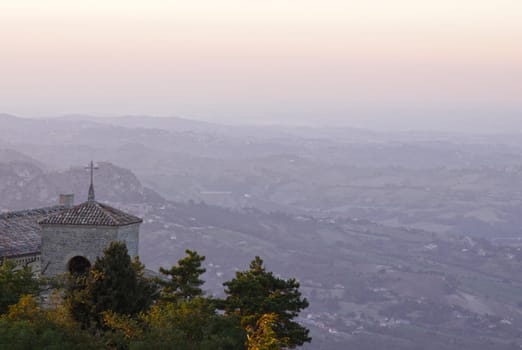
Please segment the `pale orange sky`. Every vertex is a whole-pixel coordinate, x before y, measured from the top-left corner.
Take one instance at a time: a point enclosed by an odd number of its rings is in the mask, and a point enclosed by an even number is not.
[[[472,118],[491,119],[522,117],[522,0],[358,0],[291,0],[238,1],[224,0],[92,0],[88,1],[60,0],[0,0],[0,112],[34,116],[86,113],[101,115],[139,114],[179,115],[217,121],[267,122],[271,121],[379,126],[411,123],[416,128]]]

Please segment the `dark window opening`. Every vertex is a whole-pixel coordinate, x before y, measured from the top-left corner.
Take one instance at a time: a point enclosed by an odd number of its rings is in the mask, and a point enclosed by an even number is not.
[[[68,264],[68,269],[71,274],[86,274],[89,270],[91,266],[89,260],[84,257],[80,256],[76,256],[71,259]]]

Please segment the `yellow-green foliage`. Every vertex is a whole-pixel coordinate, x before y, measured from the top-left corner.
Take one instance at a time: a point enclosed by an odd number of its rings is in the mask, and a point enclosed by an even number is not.
[[[22,296],[18,303],[10,306],[8,312],[0,317],[0,349],[20,350],[24,349],[56,349],[89,350],[100,349],[102,346],[101,342],[87,333],[83,332],[72,324],[65,325],[63,320],[59,323],[56,322],[56,316],[53,311],[48,311],[41,308],[37,300],[31,296]]]
[[[18,303],[10,306],[8,312],[4,317],[8,320],[13,321],[27,321],[33,323],[39,322],[46,318],[46,314],[42,310],[39,305],[38,301],[34,297],[29,295],[26,295],[21,297]]]
[[[23,289],[17,289],[16,300],[0,318],[0,349],[20,350],[25,349],[100,349],[143,350],[147,349],[168,350],[274,350],[293,348],[309,340],[306,329],[292,320],[307,303],[299,294],[297,281],[276,278],[262,266],[262,260],[258,258],[252,262],[250,270],[238,273],[235,279],[226,283],[227,299],[222,300],[204,296],[200,288],[200,263],[204,258],[191,251],[188,257],[180,261],[183,267],[174,267],[168,270],[170,278],[168,293],[152,304],[145,302],[138,307],[125,303],[133,303],[134,299],[128,296],[116,298],[113,292],[123,296],[127,275],[135,295],[135,290],[147,290],[149,281],[143,276],[143,265],[137,261],[131,261],[120,246],[114,246],[95,265],[88,276],[79,276],[70,284],[50,295],[43,308],[36,296],[20,294]],[[27,275],[14,275],[14,269],[4,269],[4,281],[20,281],[20,276],[27,279]],[[97,322],[86,322],[76,312],[81,312]]]
[[[18,268],[14,261],[6,260],[0,265],[0,314],[5,313],[10,305],[16,304],[22,295],[29,294],[36,295],[39,291],[39,283],[33,276],[30,267]]]
[[[144,332],[142,327],[137,320],[129,315],[118,314],[112,311],[104,311],[102,314],[103,321],[107,327],[114,331],[122,333],[126,339],[139,339],[143,337]]]
[[[274,313],[270,313],[266,314],[263,314],[259,320],[257,321],[255,326],[247,326],[246,330],[247,334],[248,350],[278,350],[283,348],[284,344],[288,342],[286,339],[282,341],[278,338],[274,328],[278,321],[278,316]]]

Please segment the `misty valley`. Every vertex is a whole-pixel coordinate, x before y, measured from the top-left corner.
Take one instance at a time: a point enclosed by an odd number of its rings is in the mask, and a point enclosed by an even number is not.
[[[143,219],[139,245],[139,257],[149,270],[172,265],[190,248],[205,256],[205,293],[221,297],[222,284],[259,255],[277,276],[297,278],[310,305],[300,316],[298,321],[310,329],[313,341],[302,349],[475,350],[516,349],[522,347],[522,161],[522,137],[518,134],[467,134],[419,131],[401,132],[379,132],[361,129],[276,126],[261,127],[215,124],[184,119],[137,116],[99,118],[81,115],[44,119],[32,119],[0,114],[0,212],[17,211],[56,205],[60,194],[73,192],[76,202],[85,201],[89,174],[83,167],[93,158],[100,168],[95,172],[96,194],[99,201],[131,212]]]

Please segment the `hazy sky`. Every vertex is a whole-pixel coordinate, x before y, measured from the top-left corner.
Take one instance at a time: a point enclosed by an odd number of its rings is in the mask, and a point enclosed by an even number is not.
[[[0,0],[0,112],[31,116],[41,116],[80,113],[102,115],[140,114],[184,116],[215,121],[267,122],[340,124],[371,127],[462,128],[467,124],[483,129],[522,126],[522,0],[162,0]]]

